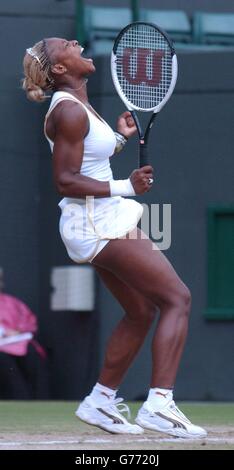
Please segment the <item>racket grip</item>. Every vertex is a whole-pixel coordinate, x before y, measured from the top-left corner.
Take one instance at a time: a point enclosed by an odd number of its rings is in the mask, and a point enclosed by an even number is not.
[[[138,166],[142,167],[148,165],[149,165],[149,161],[148,152],[147,144],[145,143],[141,143],[140,146],[140,150],[139,163],[140,165]]]

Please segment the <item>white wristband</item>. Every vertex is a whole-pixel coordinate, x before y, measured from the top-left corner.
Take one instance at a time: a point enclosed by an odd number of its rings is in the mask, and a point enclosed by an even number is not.
[[[110,195],[113,196],[135,196],[136,194],[129,178],[128,179],[122,180],[113,180],[109,181],[110,187]]]

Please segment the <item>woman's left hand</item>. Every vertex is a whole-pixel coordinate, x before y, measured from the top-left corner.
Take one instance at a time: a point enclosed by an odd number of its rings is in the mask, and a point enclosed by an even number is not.
[[[137,130],[135,123],[129,111],[125,111],[124,113],[119,116],[117,123],[117,131],[124,135],[127,139],[128,138],[135,134]]]

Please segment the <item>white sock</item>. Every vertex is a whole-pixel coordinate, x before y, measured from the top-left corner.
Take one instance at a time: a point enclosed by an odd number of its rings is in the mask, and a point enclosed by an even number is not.
[[[103,404],[108,403],[108,401],[115,399],[117,391],[109,388],[101,384],[97,383],[96,384],[95,386],[94,386],[92,391],[89,396],[93,401],[99,405]]]
[[[167,403],[173,399],[173,390],[171,389],[167,389],[156,387],[154,388],[150,388],[147,400],[154,409],[157,410],[163,408]]]

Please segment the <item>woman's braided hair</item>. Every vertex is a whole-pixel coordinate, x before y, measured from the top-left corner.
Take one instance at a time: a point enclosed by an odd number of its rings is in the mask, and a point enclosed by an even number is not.
[[[51,74],[51,63],[47,51],[46,45],[46,41],[42,40],[34,45],[32,48],[27,48],[25,56],[23,62],[24,71],[23,88],[26,92],[27,96],[30,100],[40,102],[44,101],[47,97],[45,91],[49,90],[53,90],[54,86],[54,82],[53,78]]]

